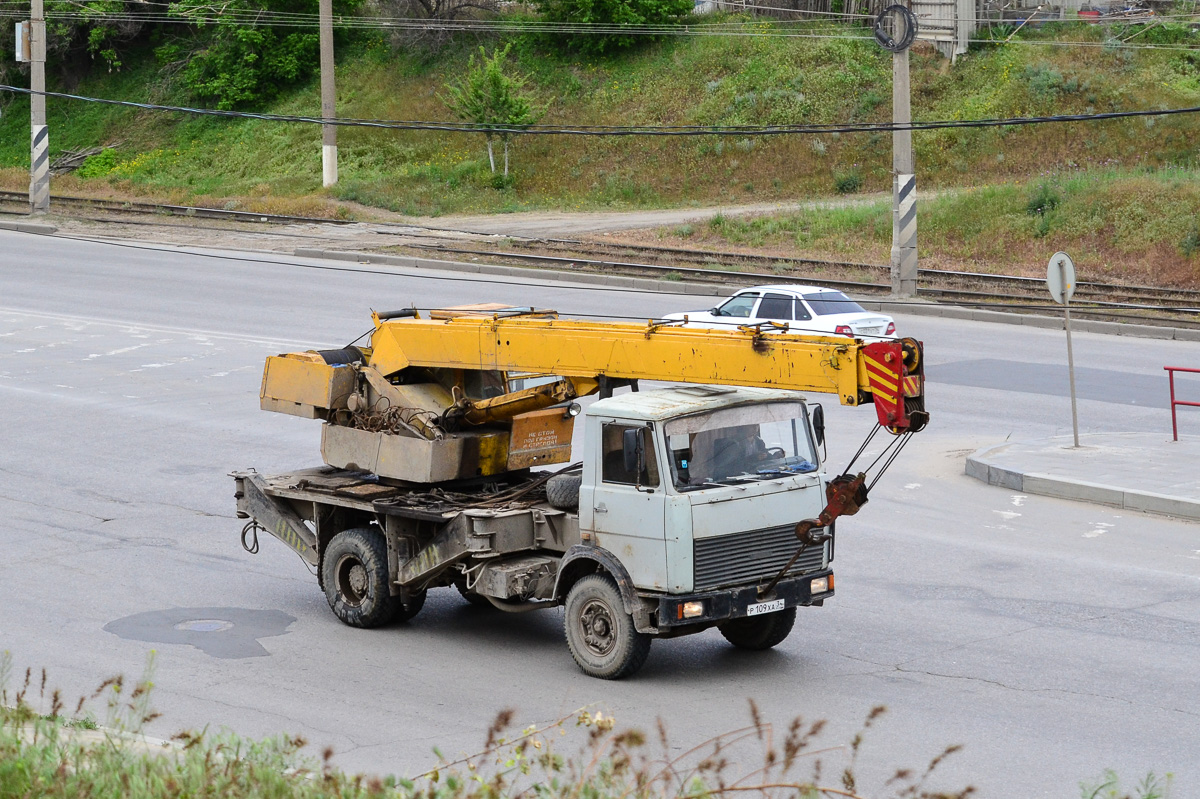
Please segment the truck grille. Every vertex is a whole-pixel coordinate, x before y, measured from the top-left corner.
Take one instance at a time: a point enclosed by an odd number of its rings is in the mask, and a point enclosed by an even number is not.
[[[699,591],[730,585],[752,583],[770,580],[800,548],[792,525],[778,527],[694,540],[694,590]],[[823,563],[825,544],[807,548],[788,573],[795,574],[820,569]]]

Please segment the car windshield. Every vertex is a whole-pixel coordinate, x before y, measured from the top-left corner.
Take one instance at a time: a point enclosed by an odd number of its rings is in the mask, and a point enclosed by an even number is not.
[[[678,491],[688,491],[731,485],[752,481],[771,480],[816,471],[818,464],[809,435],[805,405],[798,402],[778,402],[731,408],[672,420],[663,427],[668,445],[673,482]]]
[[[736,295],[725,302],[717,310],[716,315],[743,318],[748,318],[759,295],[755,294],[742,294]]]
[[[865,309],[842,293],[835,291],[822,292],[803,295],[804,299],[816,315],[827,315],[865,312]]]

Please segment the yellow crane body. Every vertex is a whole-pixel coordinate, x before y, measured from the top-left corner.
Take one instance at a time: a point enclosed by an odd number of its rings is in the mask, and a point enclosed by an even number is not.
[[[326,420],[322,451],[328,465],[367,470],[387,479],[425,483],[492,475],[536,465],[565,462],[570,458],[571,418],[552,406],[611,387],[641,380],[775,388],[836,395],[843,405],[874,402],[880,423],[895,433],[919,430],[925,421],[920,343],[908,338],[870,343],[838,336],[797,335],[756,326],[729,330],[692,329],[653,321],[641,324],[560,319],[554,312],[488,306],[468,306],[421,318],[413,311],[376,314],[369,347],[268,357],[260,397],[263,409]],[[543,384],[514,390],[516,376],[542,378]]]

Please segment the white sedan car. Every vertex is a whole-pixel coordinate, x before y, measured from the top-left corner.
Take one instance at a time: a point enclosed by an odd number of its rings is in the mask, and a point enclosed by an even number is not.
[[[769,285],[742,289],[714,308],[708,310],[667,314],[664,318],[670,320],[687,320],[686,327],[722,328],[771,322],[788,325],[789,332],[838,335],[860,338],[879,338],[895,336],[896,328],[892,317],[883,314],[868,312],[841,292],[833,289],[803,285]]]

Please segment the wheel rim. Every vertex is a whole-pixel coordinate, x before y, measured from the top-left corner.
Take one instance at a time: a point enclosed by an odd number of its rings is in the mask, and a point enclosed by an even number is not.
[[[359,559],[351,555],[344,555],[339,560],[336,566],[335,573],[336,584],[339,595],[346,604],[355,607],[361,606],[366,596],[369,588],[369,577],[366,567]]]
[[[611,653],[617,643],[616,626],[611,610],[606,603],[596,599],[592,599],[587,602],[581,610],[579,619],[583,635],[583,641],[588,651],[594,655],[604,657]]]

